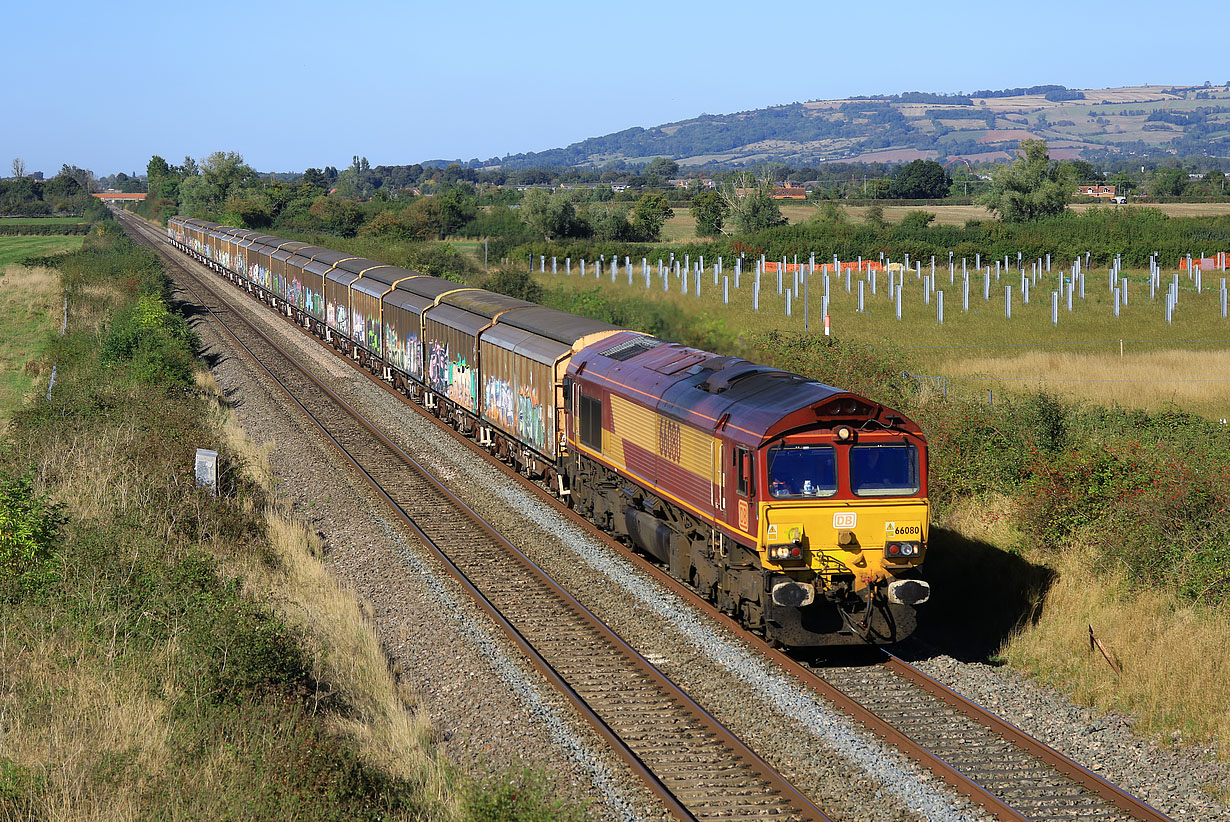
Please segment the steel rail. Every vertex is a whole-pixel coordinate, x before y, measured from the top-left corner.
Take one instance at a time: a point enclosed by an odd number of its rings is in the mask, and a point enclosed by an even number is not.
[[[885,649],[879,649],[887,656],[886,668],[936,697],[965,716],[969,717],[1103,799],[1143,822],[1172,822],[1169,817],[1079,764],[993,713],[978,705]]]

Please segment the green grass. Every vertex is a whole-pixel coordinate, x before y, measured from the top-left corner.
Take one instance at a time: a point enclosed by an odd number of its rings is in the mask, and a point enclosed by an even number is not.
[[[79,236],[40,235],[38,236],[0,236],[0,265],[18,262],[28,256],[35,255],[48,255],[80,249],[84,238]]]
[[[78,225],[86,222],[85,218],[79,217],[0,217],[0,224],[7,225]]]

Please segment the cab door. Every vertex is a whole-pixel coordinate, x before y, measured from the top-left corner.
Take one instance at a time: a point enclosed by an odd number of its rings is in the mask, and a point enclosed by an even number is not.
[[[749,449],[736,445],[729,448],[730,458],[728,462],[733,478],[730,495],[733,501],[734,512],[726,520],[739,530],[747,534],[754,540],[757,534],[757,513],[755,503],[756,485],[755,481],[756,471],[754,452]]]

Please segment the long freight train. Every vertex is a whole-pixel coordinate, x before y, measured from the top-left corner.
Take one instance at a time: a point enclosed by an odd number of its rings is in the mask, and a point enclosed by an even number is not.
[[[194,219],[173,217],[167,227],[169,242],[306,328],[520,471],[543,481],[575,509],[660,562],[752,629],[787,646],[894,642],[914,630],[916,606],[929,599],[930,585],[918,577],[929,530],[926,442],[918,426],[901,414],[862,397],[782,370],[688,347],[531,303],[332,250]]]

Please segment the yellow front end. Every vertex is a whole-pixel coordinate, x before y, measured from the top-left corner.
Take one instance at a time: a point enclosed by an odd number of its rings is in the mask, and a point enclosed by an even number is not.
[[[761,503],[759,550],[763,567],[799,579],[815,576],[826,578],[815,580],[823,587],[836,576],[854,576],[853,592],[858,592],[870,585],[888,582],[920,565],[924,557],[929,528],[929,504],[927,499],[904,500],[809,500]],[[894,545],[898,546],[891,557],[888,550]]]

